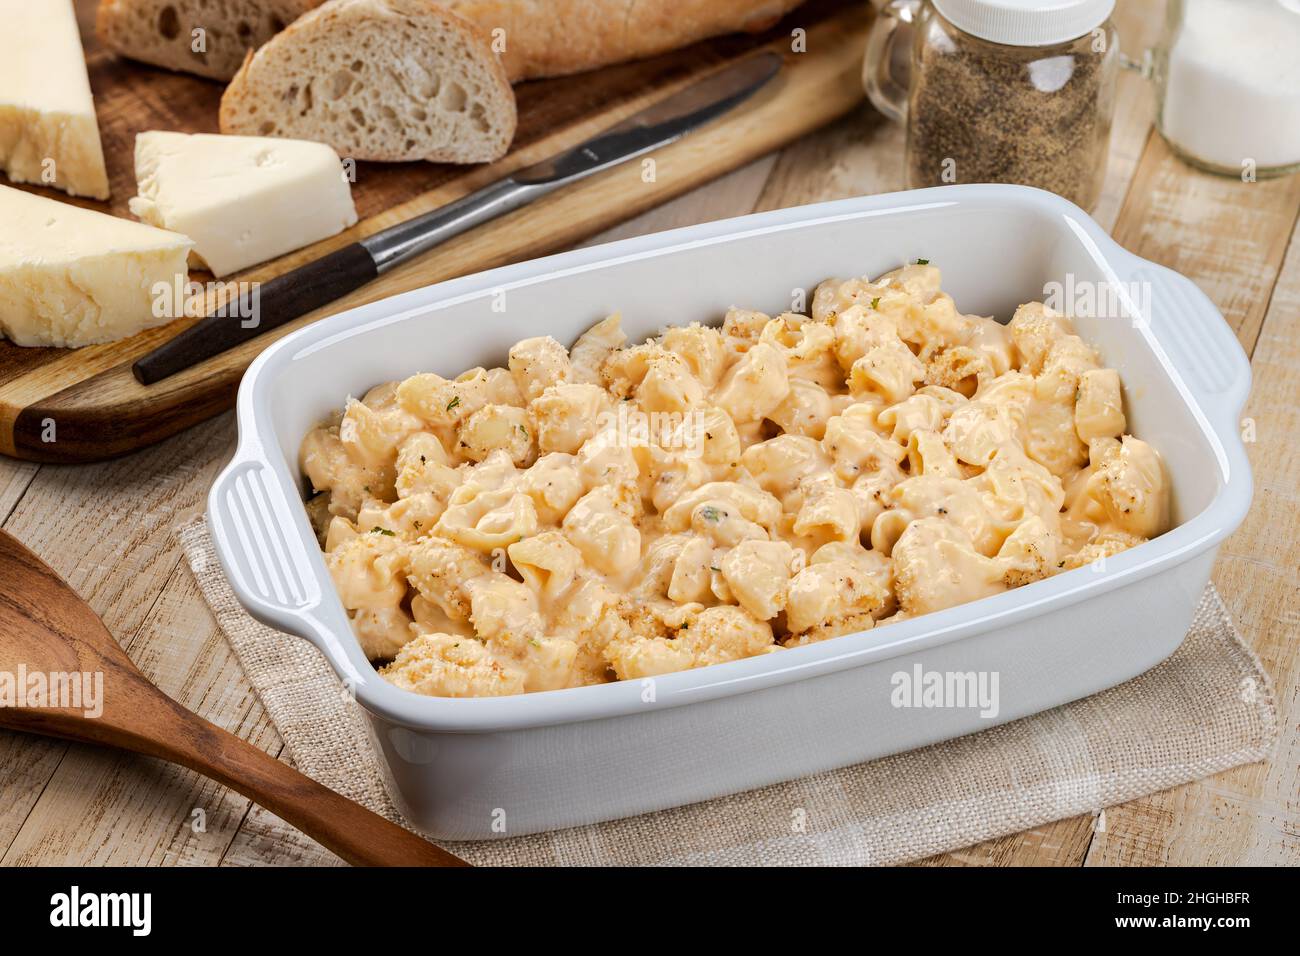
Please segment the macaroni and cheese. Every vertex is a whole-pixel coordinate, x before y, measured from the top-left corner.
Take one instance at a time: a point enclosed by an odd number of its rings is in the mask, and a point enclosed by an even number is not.
[[[729,310],[720,329],[694,323],[629,346],[615,315],[596,324],[567,350],[551,337],[528,338],[511,348],[506,368],[475,368],[451,380],[428,372],[375,388],[305,436],[300,466],[317,492],[307,505],[360,646],[388,681],[416,693],[455,697],[515,694],[652,676],[806,645],[995,594],[1126,550],[1165,529],[1168,493],[1160,457],[1151,446],[1127,433],[1120,380],[1060,315],[1038,302],[1019,306],[1009,324],[959,313],[934,266],[921,262],[872,279],[829,280],[816,289],[809,315]]]

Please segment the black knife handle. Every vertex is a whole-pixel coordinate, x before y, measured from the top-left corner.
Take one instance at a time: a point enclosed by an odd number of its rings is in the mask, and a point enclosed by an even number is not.
[[[359,243],[353,243],[261,284],[257,289],[255,320],[248,324],[249,296],[244,294],[236,308],[232,302],[224,310],[233,314],[208,316],[133,363],[133,374],[142,385],[150,385],[208,359],[328,304],[377,278],[378,270],[372,255]]]

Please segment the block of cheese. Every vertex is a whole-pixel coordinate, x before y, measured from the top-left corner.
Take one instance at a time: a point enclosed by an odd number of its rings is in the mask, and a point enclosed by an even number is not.
[[[50,185],[77,196],[105,199],[109,197],[109,185],[83,50],[71,0],[0,0],[0,167],[12,181]]]
[[[19,345],[74,347],[117,340],[171,320],[185,304],[172,308],[173,290],[187,287],[187,259],[192,243],[184,236],[0,185],[0,334]]]
[[[150,131],[136,137],[135,164],[139,195],[130,201],[131,212],[147,223],[187,235],[194,241],[195,262],[221,277],[334,235],[357,223],[357,215],[340,158],[331,147],[320,143],[287,139]]]

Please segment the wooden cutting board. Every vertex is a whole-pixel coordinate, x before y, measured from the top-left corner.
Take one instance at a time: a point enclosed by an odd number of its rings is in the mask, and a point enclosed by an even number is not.
[[[859,69],[871,14],[864,0],[816,0],[764,35],[720,38],[650,60],[571,77],[519,85],[519,129],[511,153],[491,166],[462,167],[430,164],[359,164],[353,192],[361,222],[345,233],[227,280],[263,281],[346,244],[466,194],[510,172],[577,143],[694,80],[761,47],[782,51],[786,63],[781,75],[752,100],[720,120],[653,154],[655,176],[648,182],[640,161],[607,171],[463,235],[325,308],[153,386],[140,386],[129,371],[132,362],[194,321],[185,318],[116,343],[73,350],[18,347],[0,339],[0,453],[39,462],[84,462],[119,455],[154,443],[232,406],[241,374],[261,350],[283,335],[320,317],[450,278],[557,251],[721,175],[814,130],[848,111],[862,98]],[[128,218],[127,202],[135,193],[133,154],[135,133],[151,129],[216,133],[221,84],[121,60],[98,44],[93,34],[94,0],[76,0],[112,188],[110,203],[76,202]],[[36,188],[30,190],[67,202],[66,195]],[[208,281],[208,273],[193,272],[192,280]]]

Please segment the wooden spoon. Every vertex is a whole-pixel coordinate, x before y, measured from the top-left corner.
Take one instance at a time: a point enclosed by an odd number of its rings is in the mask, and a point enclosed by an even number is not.
[[[353,865],[465,866],[464,861],[326,788],[241,739],[190,712],[158,689],[134,666],[95,613],[52,569],[12,536],[0,530],[0,672],[35,674],[103,674],[100,716],[86,717],[86,707],[0,706],[0,726],[84,742],[114,746],[183,765],[245,795],[303,831]]]

